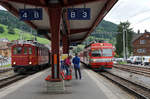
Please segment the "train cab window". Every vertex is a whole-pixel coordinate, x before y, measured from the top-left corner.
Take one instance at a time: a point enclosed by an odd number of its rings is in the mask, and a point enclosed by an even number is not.
[[[15,48],[17,47],[13,48],[13,54],[17,54],[17,48]]]
[[[27,55],[27,49],[29,48],[25,47],[24,48],[24,54]]]
[[[103,56],[112,56],[112,49],[103,49]]]
[[[29,54],[32,54],[32,48],[29,48]]]
[[[22,47],[15,47],[13,50],[13,54],[21,54],[22,52]]]
[[[98,50],[92,50],[92,53],[91,53],[93,57],[99,57],[103,54],[102,53],[100,49]]]

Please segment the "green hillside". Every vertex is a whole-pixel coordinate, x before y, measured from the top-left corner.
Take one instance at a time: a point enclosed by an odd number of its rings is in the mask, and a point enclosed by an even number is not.
[[[116,40],[117,30],[118,25],[117,25],[113,23],[108,21],[102,20],[101,22],[91,34],[89,37],[88,35],[88,37],[84,42],[83,44],[87,44],[86,45],[93,41],[100,41],[101,40],[108,41],[108,42],[113,44],[114,46],[116,44]]]
[[[111,22],[104,20],[102,20],[100,24],[97,26],[96,31],[99,32],[117,32],[117,25]]]
[[[20,20],[14,16],[10,13],[8,11],[0,10],[0,24],[1,24],[12,27],[12,28],[16,28],[26,31],[28,31],[28,32],[32,29],[30,27],[23,22],[22,21],[18,21]]]
[[[31,40],[34,36],[26,32],[24,32],[18,29],[14,28],[14,30],[15,34],[9,34],[8,32],[8,28],[6,27],[9,27],[1,24],[0,23],[0,27],[3,27],[4,31],[3,33],[0,33],[0,38],[7,38],[9,41],[16,40],[20,39],[20,32],[23,32],[23,36],[25,40]],[[46,38],[37,37],[37,41],[44,44],[49,44],[49,40],[45,39]]]

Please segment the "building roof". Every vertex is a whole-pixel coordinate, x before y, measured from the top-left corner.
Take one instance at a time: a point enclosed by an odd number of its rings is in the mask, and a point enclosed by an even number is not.
[[[146,34],[150,34],[150,32],[146,32],[144,33],[134,34],[133,36],[132,43],[138,39],[142,36]]]
[[[133,42],[143,35],[145,33],[140,33],[138,34],[134,34],[132,39],[132,43]]]
[[[8,42],[10,41],[6,38],[0,38],[0,42]]]

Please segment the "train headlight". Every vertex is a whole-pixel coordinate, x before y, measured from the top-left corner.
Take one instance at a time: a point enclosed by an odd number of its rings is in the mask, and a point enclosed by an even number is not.
[[[114,60],[110,59],[110,63],[111,62]]]
[[[91,62],[96,62],[96,59],[91,59]]]
[[[29,62],[29,64],[32,64],[32,62]]]
[[[14,66],[16,63],[17,62],[13,62]]]

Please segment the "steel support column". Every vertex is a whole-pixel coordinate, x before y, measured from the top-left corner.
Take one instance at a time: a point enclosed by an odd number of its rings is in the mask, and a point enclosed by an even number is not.
[[[52,44],[51,42],[52,54],[52,74],[51,78],[55,80],[60,79],[60,64],[59,66],[60,58],[59,52],[60,40],[60,26],[61,14],[62,8],[58,7],[59,8],[50,8],[49,10],[50,26],[52,35],[51,40]]]
[[[63,54],[69,54],[69,40],[67,35],[63,36],[62,40],[63,44]]]

